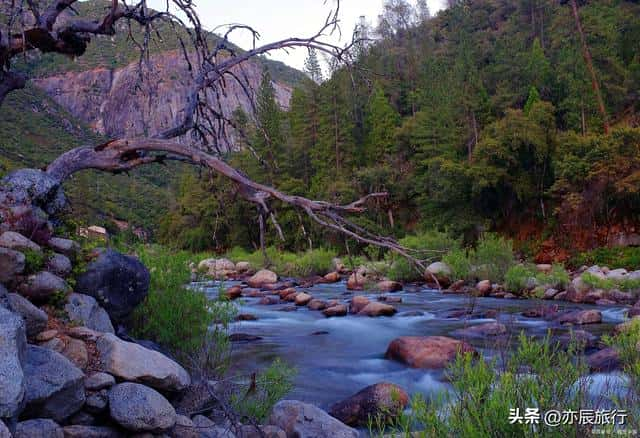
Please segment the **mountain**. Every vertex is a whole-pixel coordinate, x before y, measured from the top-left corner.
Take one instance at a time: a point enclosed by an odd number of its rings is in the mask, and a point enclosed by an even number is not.
[[[142,34],[134,28],[130,38],[126,24],[120,23],[114,37],[94,37],[85,54],[73,60],[61,55],[30,52],[25,59],[18,61],[16,67],[33,78],[27,89],[11,93],[0,112],[0,161],[3,173],[14,168],[43,166],[62,152],[82,144],[92,144],[121,135],[151,135],[165,128],[179,117],[191,79],[181,54],[179,36],[187,37],[184,29],[175,30],[166,24],[157,27],[163,41],[152,44],[144,82],[139,81],[138,71],[139,53],[132,39],[142,39]],[[114,219],[153,230],[173,198],[172,184],[187,167],[176,164],[165,167],[156,165],[133,171],[130,175],[106,175],[95,172],[85,172],[75,176],[68,184],[67,191],[72,201],[76,218],[82,222],[92,222],[111,226]],[[243,64],[242,69],[251,84],[259,86],[263,70],[270,71],[279,103],[283,108],[288,106],[292,88],[306,76],[302,73],[279,62],[260,57]],[[251,114],[252,107],[246,96],[233,81],[228,81],[227,93],[220,98],[225,114],[229,115],[238,107]],[[110,3],[102,1],[89,1],[76,4],[79,14],[84,17],[100,17]],[[73,15],[67,12],[60,20],[74,20]],[[210,33],[211,42],[219,38]]]

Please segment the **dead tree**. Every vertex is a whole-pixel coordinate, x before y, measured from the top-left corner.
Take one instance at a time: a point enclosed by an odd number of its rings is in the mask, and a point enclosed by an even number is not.
[[[193,0],[167,0],[166,9],[159,11],[150,10],[144,1],[112,0],[100,19],[79,17],[73,7],[77,0],[0,0],[4,18],[0,25],[0,106],[8,93],[24,87],[28,79],[12,70],[12,61],[18,56],[31,51],[53,52],[75,57],[82,56],[94,36],[116,34],[120,22],[126,23],[128,28],[139,26],[144,36],[142,41],[135,41],[140,53],[139,69],[143,70],[151,42],[157,36],[159,24],[168,24],[179,37],[184,57],[194,80],[180,119],[175,125],[154,137],[118,138],[103,144],[73,149],[61,155],[46,167],[46,173],[62,182],[77,171],[96,169],[114,173],[126,171],[145,164],[179,160],[205,167],[232,180],[238,188],[238,193],[248,201],[257,205],[261,216],[270,218],[279,231],[271,203],[275,201],[302,211],[318,224],[364,243],[386,248],[408,258],[424,272],[424,258],[420,254],[402,246],[393,239],[371,233],[348,220],[346,215],[364,212],[368,199],[384,197],[387,193],[373,193],[346,205],[339,205],[286,194],[272,187],[257,183],[219,158],[219,144],[229,141],[228,133],[234,129],[233,121],[225,117],[218,99],[210,98],[224,95],[227,81],[236,81],[250,101],[254,103],[252,86],[242,68],[243,62],[276,50],[284,50],[300,47],[319,51],[346,65],[352,64],[350,48],[359,41],[343,47],[327,42],[327,36],[339,31],[339,1],[330,12],[317,33],[305,38],[293,37],[258,46],[259,32],[246,25],[228,25],[220,37],[215,38],[202,28]],[[229,42],[230,34],[241,31],[250,32],[254,42],[251,50],[237,51]],[[65,20],[59,19],[65,13]]]

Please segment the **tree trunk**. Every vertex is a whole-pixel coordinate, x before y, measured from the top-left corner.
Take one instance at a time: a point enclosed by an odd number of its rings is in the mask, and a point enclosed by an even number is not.
[[[580,37],[582,48],[583,56],[591,77],[593,90],[596,95],[597,104],[603,120],[603,127],[605,134],[609,135],[610,128],[607,114],[601,92],[599,83],[596,74],[592,59],[583,30],[576,1],[577,0],[570,0],[573,13],[575,19],[576,27]]]

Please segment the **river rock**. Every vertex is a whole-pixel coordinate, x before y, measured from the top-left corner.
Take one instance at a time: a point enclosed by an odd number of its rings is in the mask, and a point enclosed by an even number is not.
[[[240,427],[237,436],[239,438],[287,438],[287,434],[280,428],[276,426],[271,425],[261,426],[256,426],[247,424]]]
[[[370,302],[370,301],[367,297],[361,295],[353,297],[350,303],[349,310],[350,313],[356,314],[363,310]]]
[[[74,260],[80,251],[80,246],[75,241],[68,239],[56,237],[52,237],[47,243],[48,246],[56,252],[64,255]]]
[[[350,426],[367,426],[369,421],[382,417],[388,419],[393,418],[400,414],[409,403],[409,397],[403,389],[395,384],[383,382],[372,385],[365,388],[354,395],[331,406],[329,410],[330,415],[338,419],[342,422]]]
[[[457,330],[453,332],[456,336],[465,337],[482,337],[497,336],[502,335],[507,333],[507,329],[505,325],[501,323],[497,322],[489,322],[480,324]]]
[[[581,303],[585,295],[591,290],[591,286],[584,282],[580,276],[575,278],[574,278],[567,288],[566,293],[565,300],[577,303]]]
[[[272,296],[264,296],[266,297],[262,297],[259,302],[260,305],[274,305],[279,303],[280,301],[278,297]]]
[[[54,421],[50,419],[33,419],[25,421],[17,423],[14,438],[65,438],[62,428]]]
[[[68,276],[72,271],[72,264],[70,260],[67,256],[60,254],[53,254],[48,258],[46,265],[46,269],[50,272],[63,278]]]
[[[384,280],[385,281],[378,282],[376,286],[376,289],[381,292],[394,292],[401,291],[403,288],[402,284],[396,281]]]
[[[425,337],[413,336],[407,336],[394,339],[389,345],[385,357],[389,359],[393,359],[405,363],[414,368],[438,369],[446,367],[460,353],[469,353],[476,354],[475,350],[466,342],[443,336],[429,336]]]
[[[84,374],[64,356],[50,349],[34,346],[28,346],[24,370],[26,385],[26,411],[27,415],[53,419],[59,422],[67,418],[79,410],[85,402],[84,383]]]
[[[434,262],[429,265],[426,269],[424,276],[425,280],[429,281],[433,281],[433,277],[435,277],[442,287],[446,287],[450,285],[452,281],[451,277],[452,273],[451,269],[448,265],[443,262]]]
[[[303,292],[299,293],[295,296],[295,304],[298,306],[304,306],[308,304],[313,298],[312,295]]]
[[[617,369],[621,366],[619,354],[613,347],[609,347],[598,351],[586,357],[587,364],[592,372],[605,372]]]
[[[64,438],[125,438],[118,430],[110,427],[86,425],[73,425],[63,427],[64,434]]]
[[[259,288],[264,285],[273,284],[277,283],[278,279],[277,274],[270,270],[262,269],[257,272],[247,280],[247,284],[249,284],[249,286]]]
[[[317,299],[313,299],[308,303],[307,308],[311,310],[315,310],[320,311],[326,309],[327,306],[325,302],[321,300]]]
[[[480,296],[486,296],[490,293],[492,289],[492,285],[490,281],[491,280],[483,280],[479,282],[478,282],[476,286],[476,290],[477,289]]]
[[[379,302],[369,302],[363,309],[358,312],[358,315],[365,316],[373,317],[384,316],[393,316],[397,311],[393,306]]]
[[[342,304],[339,304],[334,306],[328,307],[323,311],[323,314],[327,317],[335,317],[346,316],[348,311],[347,306]]]
[[[86,378],[85,383],[85,387],[87,390],[96,391],[109,388],[116,384],[115,379],[112,375],[105,373],[101,372],[97,372]]]
[[[190,377],[183,367],[157,351],[150,350],[135,343],[123,341],[114,335],[107,333],[100,337],[96,344],[105,371],[124,380],[144,383],[157,389],[169,391],[181,391],[190,385]]]
[[[278,293],[279,297],[284,300],[285,299],[290,295],[295,294],[297,293],[296,289],[292,287],[278,291]]]
[[[25,320],[27,336],[31,338],[46,329],[48,321],[48,316],[44,311],[34,305],[28,300],[20,295],[13,293],[6,295],[11,309]]]
[[[621,281],[626,279],[628,275],[628,271],[626,269],[620,268],[618,269],[611,270],[607,273],[606,274],[606,278],[615,281]]]
[[[602,315],[600,311],[596,310],[576,310],[561,315],[557,318],[557,322],[561,324],[567,324],[580,325],[596,323],[600,323],[602,320]]]
[[[11,418],[16,416],[22,408],[25,394],[25,378],[23,370],[26,359],[26,351],[27,347],[25,322],[20,316],[0,306],[0,418]]]
[[[81,340],[73,338],[66,337],[64,347],[60,353],[81,369],[83,369],[87,366],[88,360],[88,352],[85,343]]]
[[[367,282],[372,281],[375,277],[371,271],[363,266],[361,266],[353,272],[349,277],[347,281],[347,289],[352,290],[362,290]]]
[[[9,281],[19,274],[23,272],[25,267],[25,256],[21,252],[6,248],[0,246],[0,283],[5,283]]]
[[[88,265],[86,271],[77,278],[76,292],[91,296],[105,309],[113,321],[119,321],[128,316],[138,304],[144,300],[148,292],[150,277],[149,271],[137,258],[124,255],[111,249],[101,250],[96,259]]]
[[[77,293],[73,293],[68,296],[67,303],[64,308],[70,320],[77,322],[90,329],[100,332],[111,333],[115,333],[114,329],[108,314],[98,303],[92,296]]]
[[[235,270],[238,272],[243,273],[247,273],[251,271],[252,270],[251,265],[249,262],[245,261],[240,261],[235,264]]]
[[[109,391],[108,399],[110,415],[121,426],[131,431],[138,432],[144,431],[157,432],[166,431],[174,426],[176,419],[176,412],[169,402],[159,393],[153,389],[143,385],[135,383],[126,382],[115,386]]]
[[[46,330],[39,333],[35,336],[35,341],[38,342],[45,342],[49,341],[54,338],[59,334],[58,330],[52,329],[48,330]]]
[[[104,389],[87,395],[85,402],[85,409],[89,412],[94,414],[98,414],[106,410],[108,403],[108,390]]]
[[[61,278],[47,271],[43,271],[28,277],[27,282],[20,285],[19,292],[23,295],[35,300],[45,300],[54,294],[61,292],[66,293],[70,291],[70,288],[66,282]]]
[[[606,294],[608,299],[615,301],[616,303],[625,304],[633,304],[635,300],[635,295],[629,292],[623,292],[617,289],[612,289]]]
[[[340,275],[339,273],[334,271],[327,274],[323,277],[323,280],[328,283],[335,283],[340,281]]]
[[[402,297],[398,296],[388,295],[383,295],[378,297],[378,301],[379,301],[387,303],[401,303],[402,301]]]
[[[324,411],[313,405],[293,400],[281,400],[274,406],[268,422],[279,427],[285,431],[287,438],[358,438],[359,434],[356,430],[344,424]]]
[[[41,247],[34,242],[29,239],[21,234],[13,231],[6,231],[0,235],[0,246],[3,247],[19,251],[26,250],[31,250],[39,252],[41,251]]]
[[[554,298],[559,292],[557,289],[553,288],[549,288],[545,290],[543,297],[544,300],[550,300]]]
[[[558,305],[540,305],[528,309],[522,312],[523,316],[531,318],[545,318],[556,315],[559,309]]]
[[[240,298],[242,295],[242,289],[241,287],[236,285],[229,288],[224,291],[225,296],[230,300],[234,300]]]

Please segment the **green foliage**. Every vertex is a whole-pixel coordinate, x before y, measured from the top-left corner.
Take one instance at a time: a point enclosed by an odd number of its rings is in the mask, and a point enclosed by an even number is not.
[[[587,284],[596,289],[608,290],[615,289],[619,289],[625,291],[631,291],[640,289],[640,279],[632,280],[634,279],[620,279],[620,280],[608,278],[602,278],[590,272],[584,272],[581,276],[582,281]]]
[[[232,402],[234,409],[243,419],[247,419],[258,422],[263,422],[268,416],[273,406],[289,392],[293,387],[293,383],[296,373],[295,368],[290,367],[279,359],[275,359],[270,366],[255,377],[255,386],[252,387],[251,383],[242,386],[232,395]]]
[[[61,311],[64,307],[67,302],[68,293],[64,291],[57,291],[48,297],[48,304],[52,306],[56,310]]]
[[[430,230],[414,235],[408,235],[398,241],[403,246],[420,252],[419,258],[435,261],[440,260],[443,256],[449,252],[460,248],[461,240],[454,238],[448,233],[435,230]],[[389,256],[390,268],[387,274],[392,280],[399,281],[416,281],[422,279],[423,274],[413,266],[404,258],[394,253]]]
[[[539,341],[529,337],[522,333],[518,339],[518,345],[513,355],[501,362],[497,357],[489,361],[482,358],[475,360],[470,354],[460,355],[447,371],[448,381],[452,382],[453,390],[436,396],[430,403],[420,396],[413,397],[409,414],[403,414],[396,422],[394,427],[375,431],[375,436],[398,433],[404,436],[436,437],[453,436],[464,438],[487,437],[562,437],[578,433],[578,424],[562,424],[556,427],[545,426],[542,422],[534,427],[530,424],[511,424],[508,420],[510,409],[519,408],[523,416],[525,407],[537,407],[542,413],[552,409],[561,410],[578,410],[588,402],[586,395],[586,379],[582,377],[587,370],[583,360],[576,356],[573,348],[566,352],[558,345],[551,342],[550,335]]]
[[[333,251],[321,248],[298,253],[294,253],[283,251],[275,247],[270,247],[266,248],[267,260],[265,260],[262,251],[258,250],[251,253],[239,247],[235,247],[224,256],[235,262],[248,261],[254,269],[262,267],[272,269],[280,275],[287,276],[304,277],[316,275],[324,275],[332,270],[332,260],[338,255]]]
[[[29,274],[33,274],[41,271],[44,267],[47,255],[41,251],[28,248],[20,251],[25,255],[25,264],[24,273],[28,275]]]
[[[135,309],[133,320],[133,333],[137,336],[155,341],[168,348],[179,357],[185,358],[212,342],[217,342],[208,335],[209,328],[215,321],[224,326],[234,319],[237,309],[233,303],[226,301],[212,301],[201,291],[186,288],[190,273],[187,265],[198,257],[186,252],[173,253],[159,246],[145,246],[138,249],[138,254],[141,260],[151,271],[151,281],[149,293],[144,302]]]
[[[613,248],[605,247],[601,247],[587,252],[583,252],[573,257],[570,261],[570,265],[577,267],[598,265],[599,266],[608,266],[612,268],[624,268],[630,270],[640,269],[640,247],[619,247]]]
[[[507,271],[515,262],[512,245],[511,241],[495,234],[491,233],[486,233],[480,239],[475,250],[470,251],[470,257],[473,267],[473,274],[482,279],[487,279],[493,282],[502,282]]]
[[[461,279],[466,280],[471,279],[472,265],[469,256],[468,250],[464,249],[456,249],[447,253],[442,260],[451,269],[453,278],[457,280]]]
[[[509,268],[505,275],[505,286],[508,291],[518,293],[526,291],[531,284],[531,279],[535,279],[535,283],[545,287],[550,287],[563,290],[570,281],[569,275],[562,265],[554,264],[550,273],[537,272],[535,265],[519,264]]]

